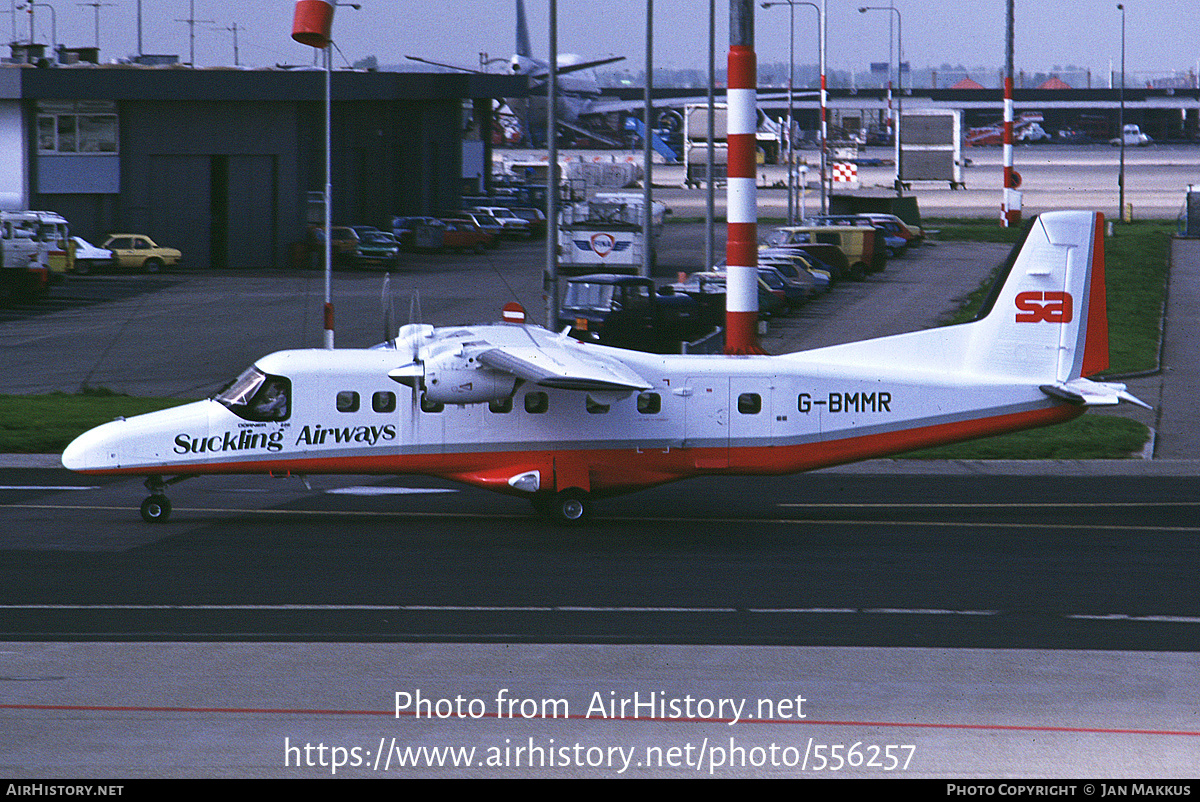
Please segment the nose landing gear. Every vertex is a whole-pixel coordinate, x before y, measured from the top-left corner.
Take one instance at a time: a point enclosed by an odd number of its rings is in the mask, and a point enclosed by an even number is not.
[[[162,523],[168,521],[172,508],[171,502],[165,494],[166,487],[193,476],[191,475],[183,475],[164,480],[160,475],[152,475],[145,480],[144,485],[152,494],[142,502],[140,510],[143,520],[148,523]]]

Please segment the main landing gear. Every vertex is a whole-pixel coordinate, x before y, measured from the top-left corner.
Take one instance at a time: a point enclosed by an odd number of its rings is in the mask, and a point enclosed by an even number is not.
[[[168,521],[172,508],[171,502],[165,494],[166,487],[191,477],[190,475],[181,475],[164,481],[161,476],[154,475],[147,478],[144,484],[151,494],[142,502],[140,510],[143,520],[148,523],[162,523]]]
[[[540,512],[549,516],[552,521],[564,525],[578,525],[585,521],[591,515],[592,501],[590,495],[582,490],[572,488],[555,494],[535,495],[531,500],[535,508]]]

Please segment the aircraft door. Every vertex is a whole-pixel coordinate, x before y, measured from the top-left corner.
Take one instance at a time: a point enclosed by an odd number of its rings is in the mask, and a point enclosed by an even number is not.
[[[698,449],[696,460],[697,467],[726,467],[728,463],[728,450],[730,433],[729,378],[724,376],[715,377],[702,376],[687,378],[682,393],[684,397],[684,448]]]

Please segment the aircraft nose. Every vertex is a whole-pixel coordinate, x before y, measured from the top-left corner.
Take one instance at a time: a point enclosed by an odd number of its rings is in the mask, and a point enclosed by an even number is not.
[[[70,470],[78,472],[96,471],[116,467],[119,463],[119,433],[125,421],[113,421],[85,432],[70,443],[64,451],[61,458],[62,464]]]

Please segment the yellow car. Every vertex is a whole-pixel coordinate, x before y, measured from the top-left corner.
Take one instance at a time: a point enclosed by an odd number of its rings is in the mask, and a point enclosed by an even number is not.
[[[177,249],[161,247],[147,236],[138,234],[111,234],[101,247],[111,251],[118,267],[125,269],[138,269],[151,273],[156,272],[164,267],[177,265],[181,258],[181,252]]]

